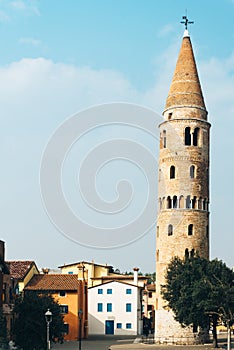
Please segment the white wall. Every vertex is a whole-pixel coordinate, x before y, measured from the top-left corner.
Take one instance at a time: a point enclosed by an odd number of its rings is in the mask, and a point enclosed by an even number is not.
[[[140,303],[140,289],[136,286],[130,285],[123,283],[114,281],[109,283],[103,284],[95,287],[89,288],[88,293],[89,293],[88,302],[89,324],[89,334],[105,334],[105,320],[114,320],[114,334],[119,335],[135,335],[138,333],[140,314],[141,316]],[[132,307],[131,312],[126,312],[126,303],[131,303]],[[98,312],[98,303],[103,303],[103,312]],[[112,303],[112,312],[107,312],[107,303]],[[131,323],[132,327],[131,329],[126,329],[126,323]],[[117,323],[122,323],[122,329],[117,329]],[[126,289],[131,289],[132,294],[126,294]],[[98,289],[103,289],[103,294],[98,294]],[[107,294],[107,289],[112,289],[112,294]]]

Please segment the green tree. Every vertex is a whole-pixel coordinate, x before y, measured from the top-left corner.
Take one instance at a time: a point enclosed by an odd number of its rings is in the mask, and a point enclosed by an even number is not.
[[[234,272],[225,265],[222,261],[216,260],[209,261],[198,257],[193,257],[182,260],[175,256],[168,266],[166,273],[166,283],[162,287],[162,294],[164,299],[168,302],[168,306],[172,309],[175,315],[175,319],[183,326],[187,326],[192,325],[195,332],[198,326],[204,328],[208,327],[210,321],[212,323],[214,347],[218,347],[216,327],[219,319],[225,322],[233,322],[233,290]]]
[[[49,308],[52,313],[52,321],[50,325],[50,336],[55,337],[62,338],[63,322],[62,317],[60,313],[60,309],[59,305],[50,295],[42,294],[38,294],[34,292],[27,292],[23,298],[17,302],[14,309],[15,315],[15,321],[13,329],[13,333],[16,345],[18,345],[25,350],[30,350],[34,349],[37,350],[46,349],[46,328],[45,313]]]
[[[7,331],[6,320],[3,314],[3,311],[1,306],[0,311],[0,349],[6,349],[7,347]]]

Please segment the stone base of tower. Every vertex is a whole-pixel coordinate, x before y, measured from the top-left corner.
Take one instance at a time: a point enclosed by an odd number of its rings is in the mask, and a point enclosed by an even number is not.
[[[164,344],[187,345],[203,344],[208,341],[209,337],[208,331],[201,330],[198,332],[194,333],[192,327],[183,327],[174,319],[172,310],[156,310],[155,315],[155,343]]]

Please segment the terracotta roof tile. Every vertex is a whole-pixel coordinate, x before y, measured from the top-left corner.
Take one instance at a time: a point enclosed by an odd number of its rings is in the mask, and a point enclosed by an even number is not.
[[[37,291],[44,290],[50,291],[67,290],[77,290],[79,285],[83,281],[78,280],[78,275],[56,274],[41,274],[39,275],[34,275],[32,279],[30,281],[25,288],[25,290],[39,290]]]
[[[7,265],[8,265],[11,277],[16,279],[23,280],[26,275],[32,266],[32,265],[36,263],[33,261],[6,261]]]

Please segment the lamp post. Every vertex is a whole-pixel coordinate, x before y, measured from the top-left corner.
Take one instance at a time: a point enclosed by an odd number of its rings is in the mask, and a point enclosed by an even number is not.
[[[78,312],[79,324],[79,350],[81,350],[81,346],[82,330],[82,318],[83,310],[81,309],[80,308]]]
[[[45,318],[47,326],[47,349],[50,350],[51,346],[50,348],[50,339],[49,332],[50,324],[52,320],[52,312],[48,309],[45,314]]]

